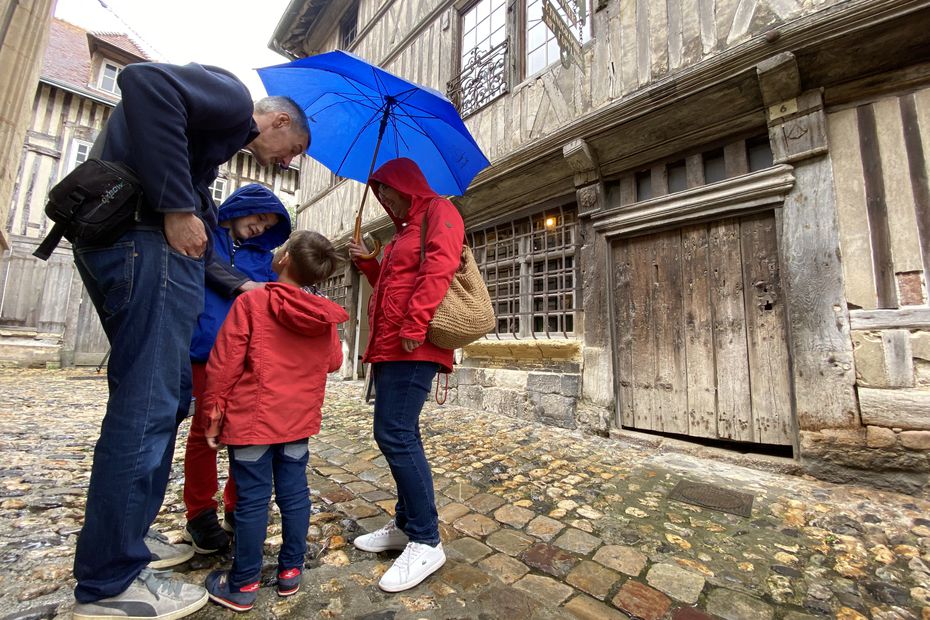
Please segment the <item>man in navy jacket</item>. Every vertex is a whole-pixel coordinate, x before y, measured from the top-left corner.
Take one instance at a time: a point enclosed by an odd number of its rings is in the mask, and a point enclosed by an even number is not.
[[[185,561],[163,538],[149,530],[163,501],[170,470],[178,421],[186,415],[191,398],[191,373],[188,353],[193,330],[204,302],[204,264],[218,216],[208,188],[217,175],[217,167],[243,148],[251,152],[260,165],[286,166],[309,146],[309,130],[305,114],[292,100],[277,97],[262,99],[254,105],[245,86],[228,71],[209,66],[142,63],[123,68],[118,79],[123,99],[111,115],[96,151],[103,160],[124,162],[136,171],[144,190],[145,205],[139,222],[110,246],[96,246],[78,241],[74,246],[75,262],[111,343],[108,367],[109,399],[95,450],[84,520],[75,555],[75,619],[112,617],[182,618],[205,606],[208,597],[202,587],[172,581],[150,570]]]

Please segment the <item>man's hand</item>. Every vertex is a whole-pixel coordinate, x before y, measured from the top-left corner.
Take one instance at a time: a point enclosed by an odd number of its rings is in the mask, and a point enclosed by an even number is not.
[[[401,338],[402,345],[405,351],[409,353],[413,351],[422,344],[422,341],[418,341],[406,338]]]
[[[264,287],[266,283],[264,282],[257,282],[249,280],[240,285],[238,289],[242,294],[251,290]]]
[[[214,450],[217,451],[225,447],[225,445],[219,441],[218,437],[211,437],[207,436],[206,440],[209,447]]]
[[[207,237],[203,222],[193,212],[174,212],[164,214],[164,233],[169,246],[183,255],[198,259],[204,255],[207,245]]]

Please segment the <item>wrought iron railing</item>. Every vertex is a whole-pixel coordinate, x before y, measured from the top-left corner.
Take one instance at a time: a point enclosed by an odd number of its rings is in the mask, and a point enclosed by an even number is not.
[[[508,91],[508,74],[509,40],[506,39],[486,52],[476,47],[469,52],[464,59],[461,73],[447,83],[447,95],[463,117],[473,113]]]

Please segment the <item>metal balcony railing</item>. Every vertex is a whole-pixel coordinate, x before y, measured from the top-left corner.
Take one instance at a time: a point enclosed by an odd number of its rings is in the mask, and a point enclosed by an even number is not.
[[[506,39],[486,52],[479,47],[474,48],[465,56],[461,73],[447,83],[447,95],[463,117],[472,114],[509,90],[508,73],[509,40]]]

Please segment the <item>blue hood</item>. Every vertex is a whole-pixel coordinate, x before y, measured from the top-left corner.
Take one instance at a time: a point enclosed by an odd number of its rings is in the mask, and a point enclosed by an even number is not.
[[[264,250],[269,251],[283,244],[291,234],[291,223],[289,215],[283,204],[272,191],[262,185],[253,183],[242,187],[233,192],[220,206],[218,214],[218,220],[220,224],[242,216],[265,213],[274,213],[279,215],[279,222],[259,236],[246,240],[245,243],[256,246]]]

